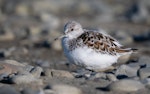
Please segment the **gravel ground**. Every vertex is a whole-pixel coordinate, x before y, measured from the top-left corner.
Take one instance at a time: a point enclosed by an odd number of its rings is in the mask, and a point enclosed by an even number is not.
[[[124,1],[116,0],[96,0],[92,1],[78,0],[73,1],[73,0],[28,0],[0,0],[0,94],[142,94],[148,94],[150,91],[150,17],[150,13],[149,9],[150,5],[150,0],[128,0]],[[57,37],[62,34],[64,24],[68,21],[73,19],[81,23],[85,28],[92,29],[104,29],[109,34],[119,40],[121,44],[125,45],[126,47],[137,48],[138,52],[131,55],[120,57],[115,69],[111,71],[107,72],[92,72],[79,67],[78,66],[69,64],[63,53],[61,45],[61,41],[52,41]]]

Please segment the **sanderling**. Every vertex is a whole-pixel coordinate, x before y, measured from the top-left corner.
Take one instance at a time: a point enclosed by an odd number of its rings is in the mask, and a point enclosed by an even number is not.
[[[69,21],[64,27],[64,35],[61,36],[56,39],[62,39],[62,46],[64,50],[64,52],[66,56],[70,62],[80,66],[84,66],[87,69],[97,71],[109,68],[112,64],[117,63],[117,59],[121,56],[128,54],[130,54],[135,50],[131,48],[123,48],[123,46],[115,39],[109,35],[103,32],[101,31],[103,30],[91,30],[83,29],[79,22],[73,21]]]

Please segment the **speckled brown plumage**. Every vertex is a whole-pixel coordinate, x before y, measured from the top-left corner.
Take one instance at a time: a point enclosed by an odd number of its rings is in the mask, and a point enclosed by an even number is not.
[[[127,52],[129,52],[132,50],[130,49],[124,49],[120,46],[117,44],[117,40],[116,40],[110,36],[96,31],[92,31],[84,30],[84,33],[75,39],[70,40],[69,43],[69,49],[72,50],[73,50],[78,47],[82,46],[86,46],[92,49],[97,52],[99,52],[103,54],[106,54],[115,55]]]

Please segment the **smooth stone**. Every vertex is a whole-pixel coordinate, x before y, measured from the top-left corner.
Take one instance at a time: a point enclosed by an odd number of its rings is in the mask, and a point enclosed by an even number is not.
[[[135,68],[132,68],[126,65],[122,65],[116,70],[115,75],[118,76],[123,76],[132,77],[137,76],[137,71],[139,71]]]
[[[150,63],[150,56],[141,56],[139,59],[138,64],[141,66],[145,66],[145,64],[147,68]]]
[[[34,77],[39,78],[40,77],[42,72],[43,72],[43,69],[40,67],[36,67],[32,69],[31,73]]]
[[[52,48],[57,51],[61,51],[62,50],[61,41],[59,40],[56,41],[52,43]]]
[[[6,86],[8,85],[4,86],[1,86],[0,89],[0,94],[20,94],[14,87],[10,86]]]
[[[24,68],[25,64],[23,64],[14,60],[6,60],[3,62],[10,64],[18,66],[23,66]]]
[[[121,44],[125,45],[133,43],[133,40],[131,35],[128,35],[130,34],[125,32],[125,31],[117,31],[116,34],[117,39],[121,42],[119,43],[123,43]]]
[[[10,56],[11,54],[11,52],[7,50],[0,50],[0,58],[5,58]]]
[[[35,63],[40,66],[43,67],[50,67],[50,63],[47,61],[39,60],[38,59]]]
[[[148,68],[141,68],[138,73],[140,78],[142,79],[150,77],[150,67],[146,67]]]
[[[142,83],[146,85],[150,85],[150,78],[146,78],[140,81],[142,82]]]
[[[59,77],[70,78],[74,78],[73,74],[71,74],[71,73],[67,71],[61,70],[49,69],[51,70],[46,70],[50,73],[48,73],[50,77]]]
[[[22,90],[21,94],[44,94],[40,89],[39,91],[37,87],[37,89],[26,88]]]
[[[94,77],[96,78],[100,78],[104,79],[108,78],[106,76],[106,73],[96,73]]]
[[[144,84],[143,84],[140,82],[139,81],[126,79],[127,80],[121,80],[114,82],[109,85],[108,86],[107,88],[112,91],[118,91],[129,92],[133,92],[137,91],[141,89],[144,89],[145,88]]]
[[[134,69],[138,69],[136,70],[140,69],[140,67],[138,63],[137,62],[133,63],[131,63],[126,65]]]
[[[117,81],[118,80],[115,75],[111,74],[106,74],[107,79],[110,81]]]
[[[120,64],[126,64],[129,60],[131,56],[131,54],[129,54],[127,55],[122,56],[118,59],[117,63]]]
[[[22,75],[18,75],[14,76],[11,78],[11,82],[15,84],[27,84],[34,83],[39,84],[43,84],[43,82],[39,79],[35,78],[32,74],[26,74]]]
[[[6,31],[4,34],[0,35],[0,41],[11,41],[15,39],[15,38],[14,34],[10,31]]]
[[[82,91],[76,87],[68,85],[60,84],[62,85],[58,84],[60,85],[56,84],[58,85],[53,85],[52,88],[53,91],[54,89],[55,93],[53,94],[82,94]]]
[[[30,10],[28,6],[26,5],[28,4],[18,4],[16,7],[15,12],[20,16],[25,16],[23,17],[28,16],[30,11],[28,10]]]

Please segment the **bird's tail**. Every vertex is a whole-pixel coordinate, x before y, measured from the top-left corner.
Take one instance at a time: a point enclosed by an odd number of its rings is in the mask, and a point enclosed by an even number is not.
[[[116,52],[122,55],[130,54],[133,53],[137,53],[137,50],[139,49],[131,48],[123,48],[119,49],[116,49]]]

